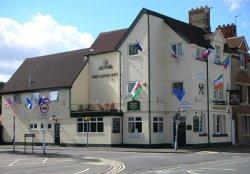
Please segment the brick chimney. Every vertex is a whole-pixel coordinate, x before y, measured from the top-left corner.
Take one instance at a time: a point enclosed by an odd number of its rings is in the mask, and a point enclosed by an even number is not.
[[[210,8],[207,6],[203,7],[202,5],[200,8],[193,9],[193,7],[189,12],[189,24],[200,27],[206,32],[209,33],[211,32],[210,19]]]
[[[218,29],[220,29],[226,39],[229,38],[233,37],[237,37],[237,29],[235,24],[231,23],[232,24],[222,25],[223,26],[219,25],[217,28]]]

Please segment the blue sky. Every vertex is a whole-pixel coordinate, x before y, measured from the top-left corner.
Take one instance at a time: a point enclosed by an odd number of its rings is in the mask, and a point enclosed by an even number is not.
[[[248,42],[250,42],[250,0],[159,0],[128,0],[124,1],[114,0],[0,0],[0,81],[7,81],[24,59],[24,58],[64,51],[86,47],[90,45],[100,32],[128,27],[142,8],[144,7],[183,21],[188,22],[188,11],[192,8],[208,5],[209,7],[213,7],[211,11],[211,26],[213,31],[219,24],[233,23],[236,15],[240,15],[237,19],[237,25],[238,35],[245,35]]]

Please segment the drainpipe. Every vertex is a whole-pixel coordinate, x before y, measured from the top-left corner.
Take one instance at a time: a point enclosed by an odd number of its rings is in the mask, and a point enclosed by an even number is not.
[[[206,66],[207,70],[207,111],[208,125],[208,144],[207,145],[209,148],[210,144],[210,116],[209,111],[210,113],[209,108],[210,110],[209,105],[209,78],[208,80],[209,74],[209,68],[208,70],[209,65],[208,67],[209,62],[209,58],[207,58],[207,64],[206,62],[207,68]]]
[[[122,110],[121,107],[121,100],[122,96],[121,91],[121,76],[122,78],[121,73],[121,51],[117,51],[119,52],[119,99],[120,107],[119,105],[120,112]],[[121,128],[122,131],[121,130],[122,134],[122,145],[124,141],[123,138],[124,133],[123,132],[124,131],[123,128],[123,118],[124,118],[122,115],[121,124],[122,130]]]
[[[151,137],[151,103],[150,99],[151,97],[150,78],[150,18],[149,14],[147,14],[148,22],[147,28],[148,30],[147,29],[148,34],[147,32],[148,36],[148,91],[149,101],[148,105],[149,109],[148,108],[149,112],[149,126],[148,124],[149,130],[149,142],[150,146],[152,144],[151,140],[152,142]]]

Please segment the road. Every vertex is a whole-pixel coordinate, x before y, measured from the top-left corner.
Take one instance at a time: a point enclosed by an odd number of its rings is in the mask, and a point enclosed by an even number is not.
[[[28,174],[35,173],[78,174],[113,174],[117,173],[132,174],[155,174],[172,173],[181,174],[185,173],[190,174],[228,174],[232,173],[249,174],[250,168],[250,158],[249,151],[224,151],[208,150],[210,151],[202,150],[191,150],[181,151],[178,153],[164,149],[158,150],[149,150],[114,148],[92,148],[88,149],[84,148],[76,148],[71,147],[63,148],[58,147],[57,149],[48,149],[48,155],[44,156],[39,154],[40,150],[37,150],[35,155],[19,154],[12,154],[6,149],[2,149],[0,153],[0,173],[3,174],[7,173],[18,174],[23,173]]]

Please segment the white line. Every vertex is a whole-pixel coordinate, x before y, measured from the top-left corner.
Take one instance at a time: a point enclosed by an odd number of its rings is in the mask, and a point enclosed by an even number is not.
[[[47,163],[45,162],[49,159],[47,158],[45,158],[42,163]]]
[[[200,173],[196,173],[192,171],[187,171],[187,173],[195,174],[199,174]]]
[[[83,173],[89,170],[89,168],[88,168],[84,170],[73,174],[78,174]]]
[[[12,166],[14,164],[18,161],[20,161],[18,159],[16,160],[8,165],[8,166]]]

